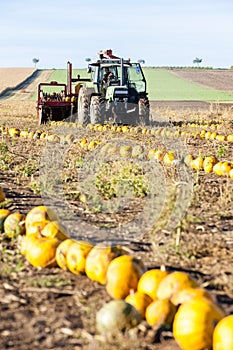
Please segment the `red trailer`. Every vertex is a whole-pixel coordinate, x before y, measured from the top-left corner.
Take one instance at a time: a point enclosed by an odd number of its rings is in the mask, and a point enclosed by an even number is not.
[[[77,111],[77,95],[72,93],[72,65],[69,61],[67,64],[67,84],[63,83],[59,83],[55,81],[48,83],[41,83],[38,85],[37,110],[38,123],[43,124],[49,121],[60,121],[73,116]]]

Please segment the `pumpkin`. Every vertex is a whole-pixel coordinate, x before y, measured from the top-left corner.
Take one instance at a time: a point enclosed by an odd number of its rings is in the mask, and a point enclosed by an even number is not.
[[[103,244],[96,244],[88,255],[86,261],[85,271],[87,276],[92,280],[100,283],[101,284],[106,284],[106,275],[108,267],[111,261],[115,258],[123,254],[126,254],[126,251],[120,246],[107,246]]]
[[[160,328],[162,326],[171,327],[177,308],[167,299],[163,299],[165,300],[156,300],[151,303],[146,309],[145,316],[146,320],[150,326],[152,326],[156,328]]]
[[[32,235],[30,236],[26,236],[28,239],[25,250],[25,256],[28,262],[35,267],[40,268],[50,267],[55,266],[57,265],[56,260],[56,250],[60,242],[57,238],[36,237]]]
[[[17,213],[12,213],[7,216],[4,222],[4,231],[6,234],[8,238],[13,238],[17,237],[17,236],[25,233],[25,226],[24,217],[21,213],[15,212]]]
[[[66,235],[66,230],[64,226],[57,221],[51,221],[42,229],[41,234],[42,236],[50,238],[54,238],[55,237],[61,241],[65,240],[69,238],[67,234]]]
[[[74,242],[77,242],[73,239],[67,239],[63,241],[62,241],[57,248],[56,253],[56,260],[59,267],[65,270],[67,270],[68,269],[67,264],[67,253],[69,249]]]
[[[113,335],[120,331],[124,331],[133,327],[137,326],[141,321],[141,317],[138,311],[130,304],[123,300],[112,300],[104,305],[96,314],[96,328],[99,333],[104,335],[109,334]]]
[[[182,350],[194,350],[211,349],[213,333],[215,325],[225,316],[223,310],[210,300],[204,297],[194,297],[180,306],[175,316],[173,324],[173,334],[176,341]]]
[[[4,232],[4,222],[7,217],[11,213],[10,210],[4,209],[0,209],[0,233]]]
[[[183,289],[190,287],[198,287],[198,286],[197,282],[192,279],[189,275],[183,272],[177,271],[175,271],[166,276],[160,283],[157,290],[157,297],[160,299],[171,299],[174,294]]]
[[[203,169],[203,165],[204,161],[202,157],[200,156],[196,157],[191,163],[192,170],[193,169],[195,170],[199,171],[197,170],[201,170]]]
[[[83,241],[77,241],[72,244],[71,245],[68,249],[66,257],[67,266],[70,271],[76,274],[83,274],[85,273],[85,269],[86,259],[89,253],[93,247],[89,242]]]
[[[0,202],[4,202],[5,200],[5,194],[1,186],[0,187]]]
[[[163,278],[165,278],[168,274],[168,272],[161,269],[153,269],[146,271],[141,277],[138,283],[138,285],[137,290],[150,296],[153,300],[157,300],[157,290],[159,285]]]
[[[31,249],[31,244],[35,244],[34,243],[37,239],[38,238],[38,234],[36,232],[35,234],[20,236],[18,238],[18,245],[20,252],[22,255],[26,255],[27,251]]]
[[[53,210],[51,208],[44,206],[36,206],[28,212],[26,216],[25,222],[26,230],[28,226],[29,225],[33,222],[40,222],[46,220],[50,221],[55,220],[53,221],[57,220],[57,217]]]
[[[122,145],[121,147],[120,145],[119,152],[120,156],[125,157],[131,156],[132,152],[132,146],[128,145]]]
[[[205,297],[215,302],[214,298],[206,289],[202,288],[190,288],[183,289],[172,295],[171,300],[174,305],[178,305],[182,304],[187,301],[194,297],[201,296]]]
[[[140,278],[145,271],[144,264],[138,259],[132,256],[128,255],[123,255],[111,261],[108,268],[106,277],[107,281],[106,288],[107,291],[110,296],[115,299],[124,299],[128,295],[129,295],[131,290],[136,291],[137,289],[138,282]]]
[[[29,223],[27,226],[26,233],[26,235],[30,235],[33,234],[31,235],[38,234],[36,235],[40,236],[42,231],[44,228],[50,221],[46,220],[43,221],[35,222],[34,221]]]
[[[221,320],[219,322],[216,326],[213,333],[213,350],[232,350],[233,348],[233,315],[230,315],[225,317]]]
[[[146,309],[151,302],[153,301],[147,294],[137,291],[129,294],[124,300],[133,306],[134,306],[137,311],[138,311],[144,320],[145,317],[145,313]]]

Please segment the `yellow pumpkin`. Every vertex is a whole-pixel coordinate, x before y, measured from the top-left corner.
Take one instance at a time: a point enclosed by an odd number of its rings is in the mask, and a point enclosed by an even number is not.
[[[0,187],[0,202],[4,202],[5,200],[5,194],[1,186]]]
[[[147,154],[147,158],[150,160],[153,160],[154,158],[154,157],[156,150],[154,149],[150,149]]]
[[[1,234],[4,230],[4,222],[7,217],[8,216],[9,216],[11,212],[9,211],[11,210],[4,209],[0,209],[0,232]]]
[[[157,290],[159,285],[163,278],[165,278],[168,274],[168,272],[161,269],[153,269],[146,271],[141,277],[138,283],[138,285],[137,290],[150,296],[153,300],[157,300]]]
[[[204,297],[213,301],[214,303],[215,301],[214,296],[211,295],[206,289],[202,288],[193,288],[189,287],[181,290],[174,294],[173,295],[171,298],[171,300],[174,305],[178,305],[182,304],[187,301],[194,297]]]
[[[225,317],[221,320],[219,322],[216,326],[213,333],[213,350],[232,350],[233,348],[233,315],[230,315]]]
[[[142,156],[144,151],[142,146],[138,145],[137,145],[133,147],[132,150],[132,156],[133,158],[137,158],[141,156]]]
[[[136,291],[135,293],[133,292],[128,295],[125,299],[125,301],[135,307],[135,309],[139,312],[143,319],[144,317],[145,319],[145,313],[146,309],[151,302],[153,301],[147,294]]]
[[[85,272],[86,259],[89,253],[93,247],[94,246],[89,243],[91,242],[81,241],[77,241],[72,244],[71,245],[68,249],[66,257],[67,267],[69,270],[75,274],[84,274]]]
[[[20,236],[18,238],[18,244],[20,252],[22,255],[26,255],[27,251],[31,249],[31,245],[38,239],[38,235],[36,232],[35,234]]]
[[[101,284],[105,284],[106,282],[106,275],[108,267],[111,261],[115,258],[123,254],[126,254],[126,251],[120,246],[107,246],[103,244],[97,244],[97,245],[93,247],[93,248],[88,255],[86,261],[85,271],[87,276],[92,280],[100,283]]]
[[[51,208],[44,206],[36,206],[28,212],[26,216],[25,223],[26,228],[33,222],[38,222],[46,220],[50,221],[55,220],[53,221],[57,220],[57,217],[53,210]]]
[[[209,156],[211,157],[206,157],[204,160],[203,165],[204,171],[207,173],[209,173],[213,171],[213,166],[217,163],[217,159],[213,156]]]
[[[122,145],[121,147],[120,145],[119,152],[120,156],[125,157],[131,156],[132,152],[132,146],[128,145]]]
[[[193,155],[189,154],[187,155],[186,155],[184,159],[184,163],[189,167],[191,167],[192,162],[194,158]]]
[[[220,161],[216,163],[213,167],[213,172],[218,175],[221,176],[222,176],[222,168],[223,162]]]
[[[65,240],[69,238],[67,234],[66,235],[66,230],[64,226],[57,221],[51,221],[42,229],[41,234],[42,236],[50,238],[55,238],[55,237],[61,241]]]
[[[40,268],[50,267],[55,266],[57,265],[56,260],[56,250],[60,242],[57,238],[35,237],[34,238],[32,234],[31,236],[25,236],[28,238],[28,242],[26,245],[26,249],[25,256],[28,262],[35,267]]]
[[[173,151],[169,151],[171,152],[166,152],[163,158],[163,161],[165,165],[171,165],[172,163],[175,159],[175,152]]]
[[[124,299],[128,295],[129,295],[131,290],[136,291],[137,289],[138,282],[140,278],[145,271],[145,267],[143,263],[138,259],[132,256],[128,255],[123,255],[118,257],[111,261],[108,268],[106,278],[107,280],[106,289],[108,293],[112,298],[117,299]]]
[[[186,273],[178,271],[175,271],[166,276],[160,283],[157,290],[157,297],[162,300],[163,299],[171,299],[174,294],[183,289],[185,289],[189,287],[198,287],[198,285],[196,281],[195,281]]]
[[[34,221],[29,223],[27,226],[26,233],[26,235],[37,234],[38,236],[42,234],[41,233],[44,228],[50,221],[46,220],[43,221],[35,222]]]
[[[223,310],[210,300],[204,297],[194,297],[180,306],[174,318],[173,327],[173,334],[176,341],[182,350],[194,350],[211,349],[212,345],[212,341],[214,329],[215,325],[225,316]]]
[[[177,309],[168,299],[163,299],[165,300],[156,300],[151,303],[146,309],[145,316],[146,320],[150,326],[152,326],[156,328],[160,328],[162,326],[170,327],[172,323]]]
[[[198,170],[202,170],[203,169],[203,165],[204,161],[202,157],[200,156],[198,156],[198,157],[194,159],[191,163],[191,168],[198,171]]]
[[[14,238],[25,233],[25,220],[24,222],[25,217],[20,213],[16,212],[17,213],[12,213],[7,216],[4,222],[4,232],[5,232],[7,237],[10,238]]]
[[[69,269],[68,268],[67,263],[67,254],[69,249],[74,242],[77,242],[73,239],[67,239],[63,241],[62,241],[57,248],[56,253],[56,260],[59,267],[65,270]]]

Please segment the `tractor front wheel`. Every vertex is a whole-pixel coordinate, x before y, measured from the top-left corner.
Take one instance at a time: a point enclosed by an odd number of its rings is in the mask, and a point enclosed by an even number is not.
[[[87,90],[84,86],[80,88],[79,92],[77,110],[77,119],[78,123],[83,124],[88,124],[89,120],[88,112],[89,108],[89,100]]]
[[[99,97],[97,96],[93,96],[91,97],[90,110],[90,120],[91,124],[101,123],[103,122],[103,118],[101,114],[101,102]]]

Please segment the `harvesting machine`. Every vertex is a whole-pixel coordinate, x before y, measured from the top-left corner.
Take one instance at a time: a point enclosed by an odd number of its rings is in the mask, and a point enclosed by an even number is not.
[[[38,84],[38,98],[37,107],[39,123],[45,123],[49,120],[63,120],[70,117],[70,120],[79,122],[80,124],[95,123],[103,123],[108,121],[112,121],[116,123],[133,124],[137,124],[141,123],[148,125],[150,121],[150,109],[146,86],[146,81],[140,63],[132,63],[130,59],[125,60],[112,54],[112,50],[99,51],[99,59],[88,64],[87,72],[89,76],[88,78],[80,78],[79,74],[76,79],[72,77],[72,65],[69,61],[67,64],[67,84],[62,84],[55,82]],[[44,94],[43,89],[45,86],[51,89],[57,87],[61,88],[60,93]]]

